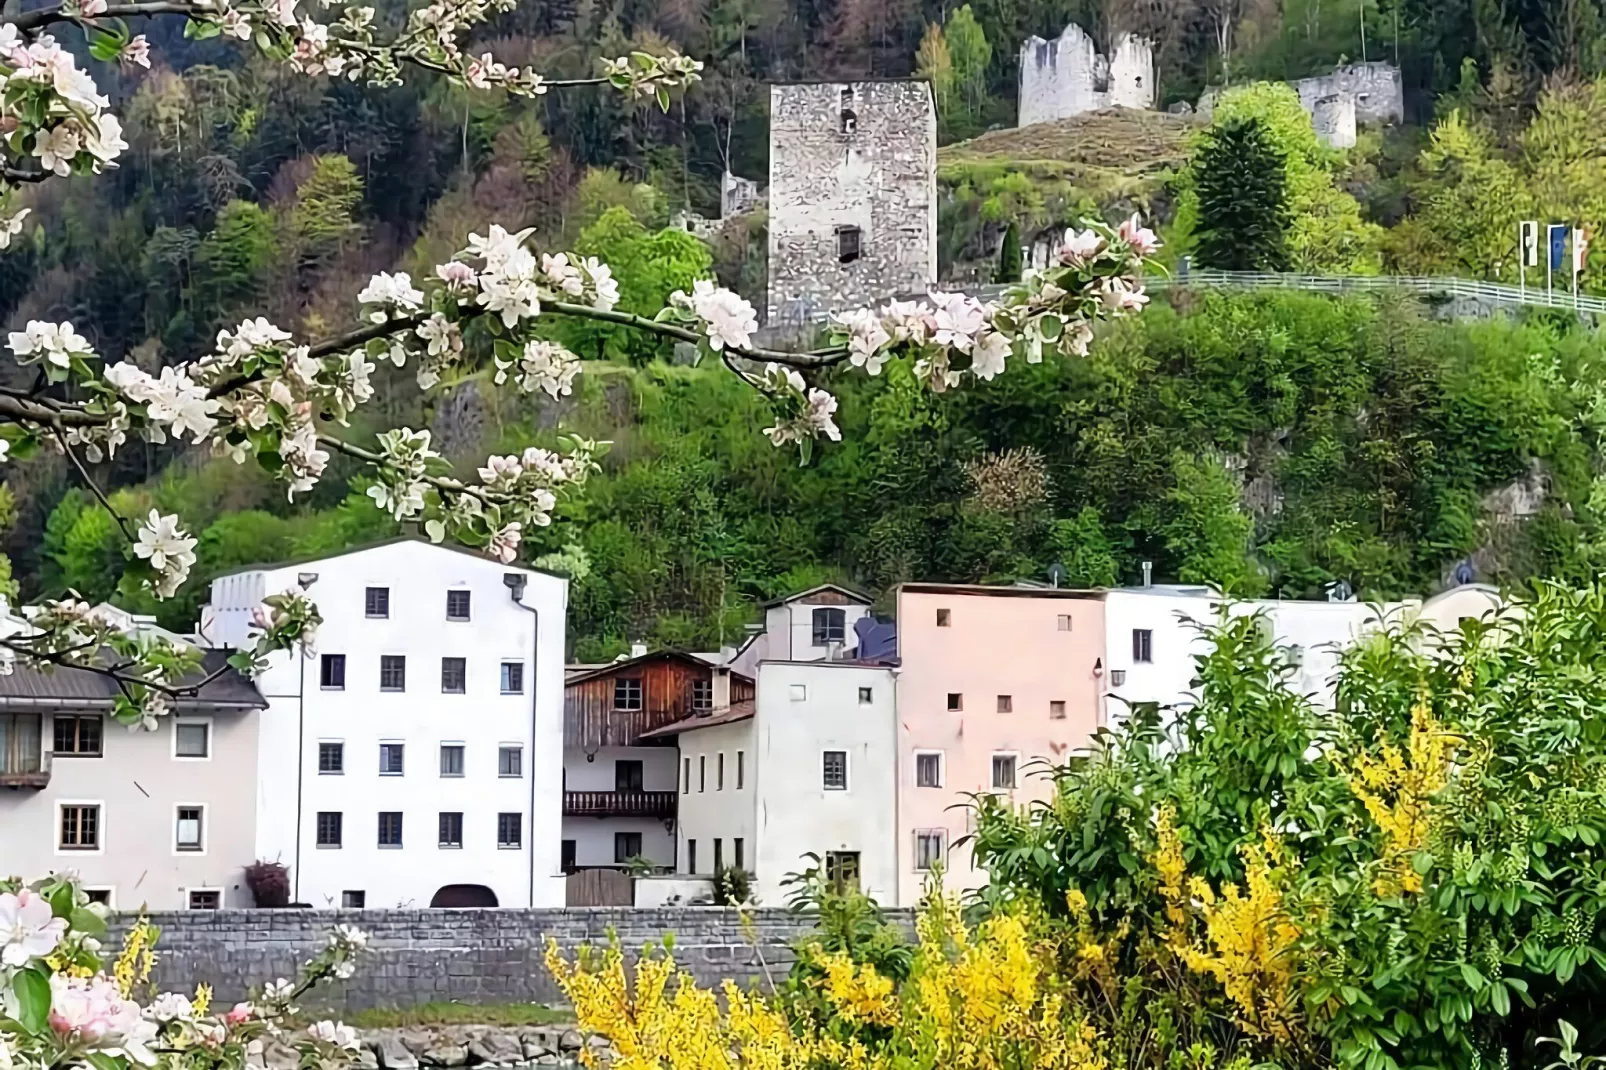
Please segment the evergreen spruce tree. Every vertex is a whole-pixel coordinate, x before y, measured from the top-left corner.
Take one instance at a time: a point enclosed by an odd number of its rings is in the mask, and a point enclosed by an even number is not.
[[[1231,121],[1208,131],[1193,160],[1193,179],[1198,201],[1195,255],[1197,266],[1222,270],[1253,271],[1281,270],[1287,267],[1286,236],[1290,221],[1287,203],[1284,159],[1256,118]]]

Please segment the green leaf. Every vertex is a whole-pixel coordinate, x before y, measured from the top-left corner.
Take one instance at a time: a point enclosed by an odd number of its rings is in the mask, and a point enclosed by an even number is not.
[[[667,87],[663,86],[659,86],[656,90],[656,97],[662,111],[667,112],[670,107],[670,93]]]
[[[72,930],[98,936],[106,931],[107,927],[106,922],[97,914],[85,908],[75,908],[72,912],[70,918],[70,925]]]
[[[17,1000],[17,1019],[28,1033],[41,1034],[47,1027],[51,1001],[50,985],[44,974],[35,968],[27,968],[18,971],[13,980],[13,987]]]
[[[71,918],[75,907],[74,900],[74,887],[69,883],[62,883],[50,895],[49,900],[54,916],[60,918]]]
[[[84,1058],[97,1070],[127,1070],[128,1065],[123,1059],[98,1052],[85,1053]]]
[[[1491,1005],[1495,1012],[1503,1017],[1510,1014],[1510,1000],[1509,993],[1504,985],[1496,984],[1490,990]]]
[[[221,26],[213,22],[191,20],[185,23],[184,34],[185,39],[204,40],[218,36],[221,32]]]

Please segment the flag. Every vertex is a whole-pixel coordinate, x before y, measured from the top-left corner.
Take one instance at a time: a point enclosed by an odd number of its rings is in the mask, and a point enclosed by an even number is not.
[[[1583,273],[1591,236],[1588,230],[1576,227],[1573,231],[1573,272],[1575,276]]]
[[[1537,221],[1522,221],[1520,225],[1520,255],[1521,263],[1527,267],[1537,267],[1539,263],[1539,225]]]
[[[1570,228],[1563,224],[1552,224],[1547,226],[1547,235],[1549,250],[1549,268],[1554,271],[1559,271],[1563,266],[1568,232]]]

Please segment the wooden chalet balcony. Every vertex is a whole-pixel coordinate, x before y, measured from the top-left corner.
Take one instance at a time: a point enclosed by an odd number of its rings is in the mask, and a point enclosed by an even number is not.
[[[0,788],[23,788],[42,789],[48,786],[51,778],[52,755],[48,750],[41,753],[13,753],[9,755],[0,753]]]
[[[565,816],[632,816],[658,818],[674,817],[676,813],[676,791],[565,791],[563,812]]]

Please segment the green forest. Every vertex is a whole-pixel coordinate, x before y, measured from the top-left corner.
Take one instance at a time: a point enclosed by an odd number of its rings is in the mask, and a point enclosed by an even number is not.
[[[1093,215],[1158,219],[1171,258],[1188,251],[1208,261],[1223,209],[1220,146],[1249,135],[1272,227],[1259,262],[1305,270],[1511,276],[1519,218],[1606,224],[1606,25],[1597,0],[1285,0],[975,0],[961,7],[920,0],[525,0],[478,44],[555,77],[592,75],[600,57],[673,47],[707,62],[704,78],[665,112],[598,89],[561,90],[529,102],[421,77],[387,90],[299,76],[249,53],[150,24],[153,68],[103,76],[131,146],[117,170],[22,191],[28,225],[0,255],[0,322],[68,319],[103,352],[153,367],[202,355],[220,330],[256,314],[315,338],[352,324],[351,296],[376,270],[426,271],[489,221],[535,228],[535,245],[603,257],[622,282],[621,308],[652,315],[672,291],[711,274],[756,301],[766,278],[763,211],[726,221],[708,244],[670,222],[682,209],[717,217],[721,174],[767,175],[767,81],[831,77],[928,77],[939,105],[942,269],[955,280],[990,281],[1018,272],[1021,240]],[[1317,597],[1334,582],[1376,597],[1433,591],[1460,565],[1493,582],[1592,576],[1606,553],[1606,401],[1599,334],[1565,314],[1458,323],[1416,303],[1183,293],[1101,333],[1086,361],[1027,364],[960,394],[932,395],[896,369],[879,379],[829,377],[844,435],[805,464],[765,441],[766,401],[722,369],[691,366],[658,340],[586,320],[551,329],[588,363],[572,398],[531,400],[480,375],[421,392],[410,374],[383,367],[367,428],[426,425],[457,464],[554,438],[561,425],[614,443],[586,494],[525,543],[525,560],[572,576],[575,656],[606,657],[637,641],[703,649],[739,639],[757,601],[829,578],[879,593],[906,579],[1131,583],[1148,560],[1158,580],[1211,581],[1237,593]],[[270,478],[180,446],[139,444],[105,467],[116,505],[178,511],[197,527],[197,581],[168,603],[119,584],[125,553],[112,521],[49,456],[10,467],[0,512],[14,595],[28,599],[74,590],[191,627],[210,576],[239,565],[331,550],[395,533],[345,461],[294,504]],[[1016,54],[1027,35],[1052,36],[1074,19],[1104,40],[1130,30],[1155,40],[1162,107],[1229,84],[1210,124],[1166,112],[1105,114],[1013,131]],[[1285,81],[1364,57],[1402,66],[1409,121],[1341,152],[1321,147]],[[1606,260],[1595,256],[1583,286],[1606,289]]]

